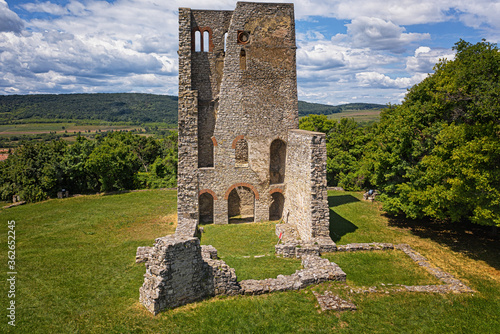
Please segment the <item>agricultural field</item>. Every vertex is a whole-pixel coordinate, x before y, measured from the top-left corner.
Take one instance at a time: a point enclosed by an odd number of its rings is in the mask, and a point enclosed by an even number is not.
[[[128,131],[135,130],[144,130],[141,126],[121,125],[113,125],[109,124],[103,125],[82,125],[75,123],[27,123],[25,124],[14,124],[0,125],[0,136],[9,137],[15,135],[21,135],[44,134],[55,132],[60,134],[64,133],[71,134],[93,132],[119,131],[124,130]]]
[[[496,333],[500,327],[500,266],[498,241],[490,238],[478,226],[460,225],[451,229],[443,223],[427,223],[395,220],[382,215],[377,202],[373,203],[362,201],[360,192],[328,192],[331,221],[330,234],[338,245],[356,242],[376,242],[407,243],[432,263],[461,280],[476,292],[461,294],[441,294],[406,292],[376,293],[354,293],[350,290],[401,284],[439,284],[436,279],[397,250],[330,254],[323,255],[340,265],[347,275],[347,283],[331,282],[309,287],[303,290],[255,296],[216,297],[167,311],[153,317],[139,302],[139,288],[143,283],[144,264],[135,264],[135,254],[137,246],[152,246],[156,237],[174,233],[176,225],[176,192],[172,190],[152,190],[109,195],[80,196],[61,200],[57,199],[1,210],[0,255],[3,271],[7,274],[7,236],[8,222],[15,221],[15,268],[16,272],[15,299],[15,328],[7,324],[6,307],[2,307],[4,314],[0,332],[7,333],[274,333]],[[274,249],[277,239],[274,233],[274,221],[232,225],[204,225],[201,244],[211,244],[218,249],[219,256],[235,269],[239,279],[275,277],[280,274],[289,274],[300,268],[300,260],[275,258]],[[322,292],[328,290],[351,301],[358,307],[356,311],[322,312],[312,292]],[[0,305],[8,305],[8,282],[3,279]]]
[[[137,133],[142,136],[150,136],[157,135],[162,136],[177,129],[170,124],[160,122],[140,124],[130,124],[117,122],[68,120],[63,122],[53,122],[49,121],[33,122],[26,120],[16,123],[0,124],[0,148],[14,148],[20,146],[24,140],[39,140],[48,141],[56,139],[62,139],[69,142],[76,141],[77,136],[82,136],[92,140],[98,134],[104,134],[108,132],[124,131]]]
[[[343,118],[351,118],[355,121],[361,124],[370,124],[379,121],[382,109],[355,110],[346,110],[341,112],[328,115],[328,118],[334,120],[339,120]]]

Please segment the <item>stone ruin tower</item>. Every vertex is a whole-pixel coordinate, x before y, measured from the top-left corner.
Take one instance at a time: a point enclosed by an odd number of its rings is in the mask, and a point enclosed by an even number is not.
[[[179,8],[179,109],[178,220],[177,235],[196,236],[200,222],[226,224],[236,222],[254,222],[283,219],[291,234],[306,243],[315,242],[333,244],[329,236],[329,212],[326,187],[326,151],[325,134],[299,130],[296,67],[296,48],[293,4],[238,2],[234,11],[196,10]]]

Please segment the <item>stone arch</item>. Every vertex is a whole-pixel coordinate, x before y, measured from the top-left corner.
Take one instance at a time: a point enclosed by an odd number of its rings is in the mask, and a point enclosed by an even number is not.
[[[281,189],[280,189],[271,193],[271,204],[269,208],[269,219],[272,220],[278,220],[282,218],[285,199]]]
[[[255,218],[255,202],[256,198],[255,193],[252,189],[246,186],[240,186],[242,185],[232,188],[227,196],[228,204],[228,223],[239,223],[254,222]]]
[[[270,180],[270,184],[279,184],[284,183],[285,174],[286,156],[286,146],[285,142],[280,139],[276,139],[271,143],[270,150],[270,163],[269,168]]]
[[[217,200],[217,196],[216,195],[212,190],[208,189],[203,189],[199,191],[199,196],[200,196],[205,193],[209,193],[213,198],[215,200]]]
[[[199,223],[201,224],[214,223],[214,200],[217,200],[214,192],[205,188],[204,190],[200,191],[199,196]]]
[[[259,198],[259,194],[257,190],[251,184],[247,183],[237,183],[228,188],[228,189],[225,194],[224,199],[227,200],[230,193],[234,188],[239,187],[246,187],[250,189],[254,194],[256,200],[260,199]]]

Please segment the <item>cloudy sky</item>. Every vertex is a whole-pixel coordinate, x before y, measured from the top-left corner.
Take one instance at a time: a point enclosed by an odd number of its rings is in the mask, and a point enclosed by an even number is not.
[[[234,9],[236,1],[223,0],[13,0],[0,0],[0,94],[131,92],[177,95],[178,6],[196,9]],[[295,0],[297,47],[299,100],[337,105],[352,102],[399,103],[408,88],[425,78],[439,58],[453,59],[452,46],[461,38],[472,43],[485,39],[496,44],[500,38],[500,0]]]

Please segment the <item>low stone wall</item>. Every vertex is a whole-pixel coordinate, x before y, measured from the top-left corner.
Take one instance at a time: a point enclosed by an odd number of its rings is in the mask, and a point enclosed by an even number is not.
[[[304,252],[302,256],[302,265],[304,269],[298,270],[292,275],[280,275],[275,279],[237,281],[235,270],[227,265],[224,261],[217,259],[217,250],[212,246],[200,246],[199,238],[184,236],[172,235],[156,239],[154,247],[138,247],[136,257],[136,263],[146,263],[146,271],[144,282],[140,290],[140,301],[149,311],[155,315],[164,310],[180,306],[215,295],[235,295],[239,294],[254,295],[278,291],[295,290],[326,281],[345,281],[346,275],[338,265],[318,256],[316,252]]]
[[[209,278],[207,267],[201,255],[201,250],[198,238],[176,235],[172,235],[156,239],[154,247],[149,250],[146,262],[146,272],[144,282],[140,290],[140,301],[150,312],[156,315],[163,310],[179,306],[196,301],[205,297],[209,294],[207,287],[207,282]]]
[[[245,280],[240,282],[243,294],[248,295],[255,295],[272,292],[279,291],[296,290],[304,288],[310,285],[321,283],[327,281],[346,281],[346,275],[338,265],[325,259],[323,259],[316,255],[304,255],[302,258],[302,265],[305,269],[297,270],[293,275],[278,275],[277,279],[253,280]]]

